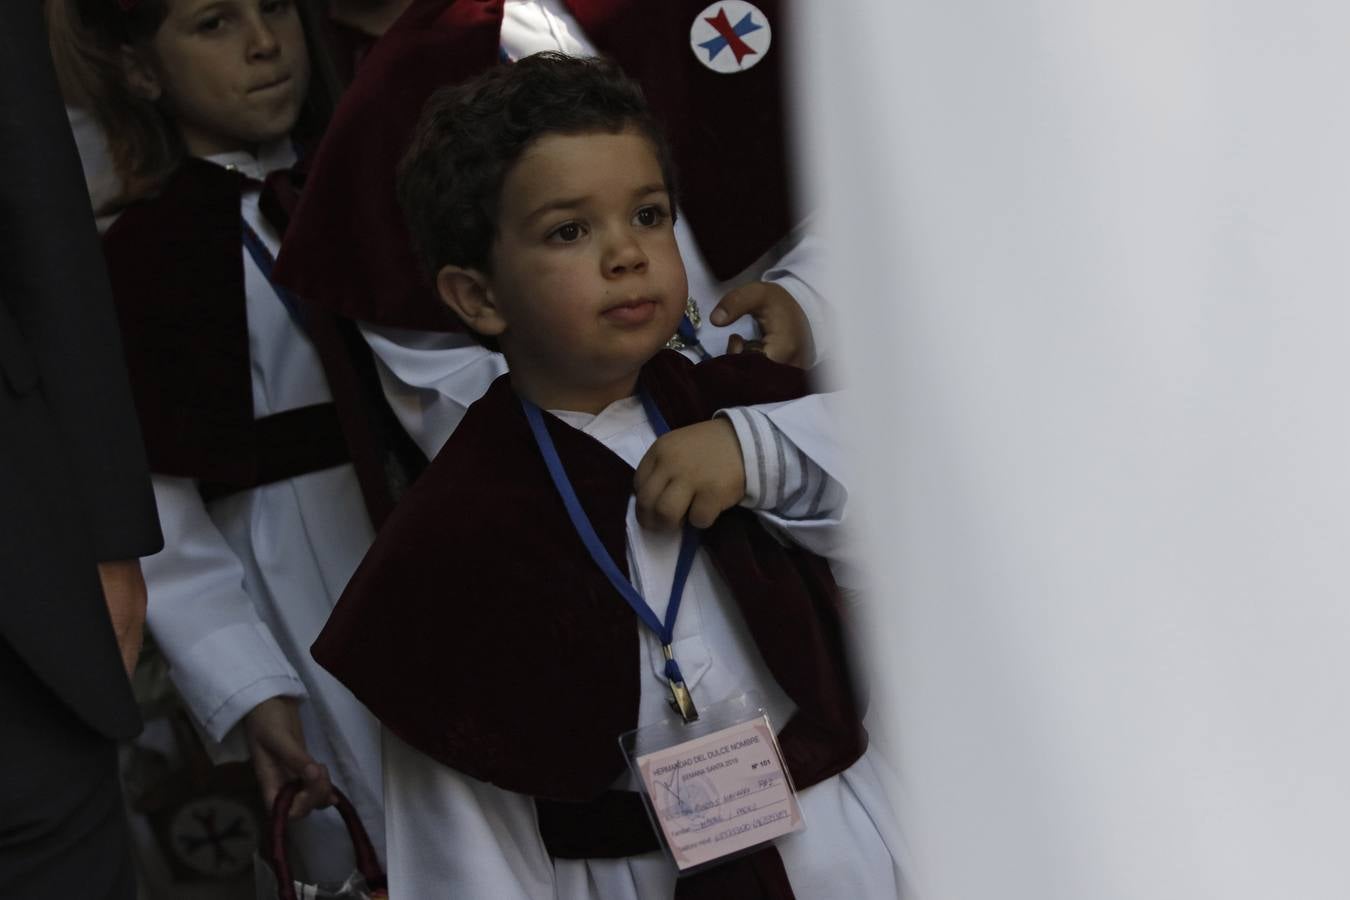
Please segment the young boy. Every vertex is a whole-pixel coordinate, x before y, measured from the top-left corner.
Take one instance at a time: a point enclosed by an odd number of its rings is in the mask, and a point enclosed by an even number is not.
[[[765,353],[775,360],[808,366],[829,355],[833,298],[820,296],[824,250],[816,218],[795,202],[785,137],[794,17],[784,0],[758,0],[757,5],[699,0],[467,0],[416,0],[372,49],[314,154],[279,257],[276,277],[299,295],[356,322],[377,357],[383,388],[404,429],[431,458],[473,403],[505,369],[503,358],[479,346],[426,285],[398,208],[393,176],[424,104],[435,89],[467,80],[505,59],[514,61],[544,50],[612,59],[646,90],[652,108],[669,129],[673,156],[686,179],[676,231],[689,279],[691,319],[699,348],[713,355],[738,351],[746,338],[761,337]],[[745,67],[735,72],[713,72],[705,42],[727,16],[759,49],[745,57],[725,46],[715,54],[718,65],[740,59]]]
[[[399,178],[409,229],[444,301],[478,336],[502,349],[511,369],[477,402],[385,526],[315,647],[314,654],[386,724],[386,795],[392,897],[592,898],[896,897],[895,831],[852,693],[834,582],[824,560],[786,541],[837,526],[844,491],[774,426],[775,404],[806,393],[802,373],[750,353],[694,364],[663,347],[680,319],[687,284],[672,230],[672,179],[664,142],[636,87],[608,63],[542,53],[439,93],[429,103]],[[763,697],[808,827],[769,847],[676,881],[629,777],[617,738],[639,726],[684,718],[752,690]]]

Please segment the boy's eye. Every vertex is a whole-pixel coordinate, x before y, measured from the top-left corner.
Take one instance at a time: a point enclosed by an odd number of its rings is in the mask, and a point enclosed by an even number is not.
[[[574,222],[569,222],[559,226],[549,233],[548,238],[553,241],[567,243],[573,242],[579,239],[583,233],[582,226]]]
[[[223,27],[225,19],[221,16],[217,15],[201,20],[197,23],[196,30],[202,33],[209,33],[218,31]]]
[[[653,227],[664,223],[669,216],[663,207],[654,204],[640,207],[634,216],[634,223],[644,227]]]

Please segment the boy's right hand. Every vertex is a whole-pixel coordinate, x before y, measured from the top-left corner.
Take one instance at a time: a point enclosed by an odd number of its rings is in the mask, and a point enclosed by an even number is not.
[[[686,518],[696,528],[710,527],[721,512],[739,503],[745,496],[745,473],[742,453],[733,425],[723,417],[672,430],[659,438],[648,450],[636,470],[634,484],[639,522],[645,527],[657,529],[679,527]]]
[[[331,805],[335,800],[327,769],[311,756],[305,744],[295,698],[273,697],[258,704],[243,718],[244,732],[262,794],[265,808],[270,811],[282,786],[293,779],[304,782],[291,807],[290,819],[300,818],[314,809]]]

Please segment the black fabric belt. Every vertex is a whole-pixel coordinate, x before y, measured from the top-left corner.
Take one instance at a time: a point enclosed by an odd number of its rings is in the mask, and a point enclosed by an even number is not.
[[[230,483],[202,481],[199,487],[204,500],[209,501],[245,490],[333,467],[351,461],[335,404],[329,402],[297,408],[257,419],[254,423],[256,460],[253,469],[254,477],[247,482]]]
[[[616,858],[631,856],[658,850],[661,846],[652,826],[643,801],[637,792],[610,790],[588,803],[562,802],[536,799],[539,829],[547,851],[552,857],[565,859]]]

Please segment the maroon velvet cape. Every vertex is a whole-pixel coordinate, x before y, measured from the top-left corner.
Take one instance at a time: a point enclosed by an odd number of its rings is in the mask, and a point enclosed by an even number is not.
[[[378,38],[358,28],[337,21],[330,16],[323,16],[320,25],[321,31],[338,79],[343,86],[350,84],[366,56]]]
[[[312,407],[254,419],[245,292],[240,196],[246,180],[240,173],[191,157],[183,162],[158,195],[125,210],[105,235],[103,245],[123,341],[124,351],[151,472],[196,479],[217,493],[246,488],[351,461],[356,467],[367,508],[375,522],[381,521],[392,506],[370,400],[379,390],[364,383],[374,377],[351,352],[356,342],[343,338],[330,314],[311,305],[301,304],[302,324],[318,350],[334,400],[332,408]]]
[[[312,297],[344,316],[379,325],[443,331],[463,329],[422,276],[395,197],[394,171],[407,146],[424,102],[436,88],[463,81],[498,62],[503,0],[416,0],[370,52],[344,96],[320,146],[278,263],[278,278],[301,295]],[[566,0],[566,4],[592,42],[641,84],[656,115],[666,126],[680,180],[680,205],[714,274],[725,281],[744,269],[787,234],[793,221],[786,154],[783,84],[792,20],[781,0],[758,0],[774,31],[772,47],[762,63],[735,75],[718,74],[701,65],[690,46],[690,28],[707,0]]]
[[[592,805],[626,769],[616,737],[636,727],[640,689],[639,621],[588,555],[569,521],[506,375],[476,403],[380,532],[311,652],[400,738],[444,765],[511,791],[568,804]],[[866,739],[846,660],[836,585],[824,559],[779,542],[745,509],[727,510],[704,535],[703,546],[730,589],[775,680],[799,708],[779,734],[796,785],[810,786],[849,767],[865,749]],[[754,354],[721,357],[696,366],[672,351],[663,351],[645,366],[640,378],[673,429],[707,419],[719,408],[789,399],[806,392],[804,374]],[[626,570],[626,513],[634,471],[600,442],[548,415],[546,424],[584,508],[611,557]],[[730,877],[786,882],[775,852],[701,881]],[[792,896],[776,888],[755,896]]]

